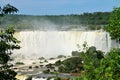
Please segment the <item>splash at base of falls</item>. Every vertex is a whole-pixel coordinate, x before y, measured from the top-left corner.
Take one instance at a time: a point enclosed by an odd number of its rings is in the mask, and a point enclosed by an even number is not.
[[[78,50],[78,45],[77,47],[78,43],[80,48],[82,51],[82,46],[85,41],[86,41],[89,47],[91,46],[95,46],[98,50],[102,50],[104,52],[108,52],[113,45],[112,44],[112,40],[110,38],[109,34],[107,32],[101,31],[22,31],[15,33],[15,37],[22,42],[20,44],[21,48],[22,49],[14,51],[15,54],[14,55],[16,54],[17,56],[19,53],[19,56],[22,55],[22,57],[39,58],[37,57],[55,57],[59,55],[71,55],[71,52],[77,50]],[[116,43],[113,44],[115,45],[114,48],[116,45]]]

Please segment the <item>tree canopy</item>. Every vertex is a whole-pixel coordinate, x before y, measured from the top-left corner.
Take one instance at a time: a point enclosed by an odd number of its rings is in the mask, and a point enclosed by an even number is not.
[[[18,9],[13,6],[9,4],[6,5],[2,7],[0,5],[0,16],[2,16],[6,14],[9,14],[13,13],[18,12]]]
[[[21,47],[18,45],[19,41],[12,35],[16,32],[15,31],[13,27],[9,27],[9,28],[1,30],[0,31],[0,80],[16,80],[15,76],[16,76],[17,73],[9,67],[12,67],[12,64],[8,64],[8,60],[9,62],[11,60],[10,55],[13,53],[12,50],[17,49],[18,49]],[[3,7],[0,7],[0,16],[4,16],[4,15],[13,13],[18,11],[15,7],[10,5],[11,4],[8,4]]]
[[[120,7],[116,8],[114,8],[114,10],[112,12],[108,26],[105,27],[106,31],[108,31],[112,39],[115,39],[120,42]]]
[[[111,13],[112,12],[95,12],[93,13],[87,13],[79,14],[63,15],[48,15],[50,16],[46,15],[40,16],[39,15],[37,16],[33,15],[35,16],[31,15],[8,15],[0,19],[2,23],[1,25],[6,27],[7,26],[10,24],[16,25],[15,26],[15,28],[21,30],[21,29],[23,30],[28,29],[26,30],[30,29],[34,30],[33,29],[37,30],[35,29],[39,30],[38,29],[42,30],[44,29],[48,29],[49,23],[52,27],[50,28],[59,30],[63,29],[61,30],[79,29],[82,27],[83,28],[89,27],[86,29],[94,30],[99,29],[102,27],[100,26],[106,25],[108,24],[108,20]]]

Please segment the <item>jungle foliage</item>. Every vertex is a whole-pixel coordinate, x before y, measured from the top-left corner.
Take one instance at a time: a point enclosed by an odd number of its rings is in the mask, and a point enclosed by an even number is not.
[[[0,28],[2,28],[8,26],[9,24],[14,25],[16,29],[21,29],[19,30],[23,29],[21,30],[26,29],[43,29],[47,26],[53,25],[52,26],[51,28],[54,28],[55,25],[59,26],[57,28],[55,27],[57,29],[61,29],[68,30],[74,28],[79,28],[88,26],[89,28],[87,29],[93,29],[91,30],[100,29],[102,27],[104,26],[102,25],[107,25],[108,23],[109,16],[111,15],[111,12],[96,12],[92,13],[86,13],[75,15],[76,14],[66,15],[47,15],[41,16],[25,15],[9,15],[5,16],[0,19],[2,27],[1,25]],[[49,29],[48,27],[47,29]]]
[[[96,62],[94,58],[93,59],[88,57],[87,57],[85,61],[84,59],[84,66],[83,64],[84,69],[84,73],[81,73],[78,79],[77,77],[77,80],[120,80],[120,61],[119,63],[120,59],[120,49],[113,49],[105,55],[104,54],[104,58],[101,58],[97,63],[97,67],[95,64]]]
[[[59,63],[59,72],[66,73],[70,73],[76,71],[78,72],[82,70],[82,59],[79,57],[71,57],[73,58],[69,58],[65,60],[60,63],[60,62],[56,62],[57,65]]]
[[[14,27],[11,27],[5,30],[1,30],[0,33],[0,80],[15,80],[15,77],[17,73],[13,70],[11,69],[12,65],[13,64],[10,64],[7,62],[11,60],[10,56],[13,52],[11,51],[15,49],[20,49],[20,46],[18,45],[19,41],[15,38],[14,39],[13,35],[15,31],[13,28]]]
[[[11,59],[10,55],[14,52],[11,52],[15,49],[19,49],[21,47],[18,45],[19,41],[15,38],[14,38],[13,34],[15,33],[15,29],[12,27],[10,27],[6,29],[0,30],[0,80],[16,80],[15,76],[16,76],[17,73],[13,70],[10,68],[14,65],[8,63]],[[1,18],[8,14],[11,14],[18,11],[15,7],[9,4],[6,5],[2,7],[0,7],[0,18]]]
[[[110,18],[109,23],[105,28],[105,30],[109,32],[112,39],[116,39],[119,43],[120,41],[120,7],[116,8],[114,8],[113,12],[112,10],[112,14]]]

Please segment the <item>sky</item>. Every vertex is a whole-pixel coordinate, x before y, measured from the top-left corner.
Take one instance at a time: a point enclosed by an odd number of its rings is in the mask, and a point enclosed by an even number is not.
[[[9,3],[10,4],[14,6],[18,9],[19,9],[19,12],[17,14],[33,15],[60,15],[75,14],[81,14],[85,12],[108,12],[113,10],[113,8],[118,7],[120,7],[120,0],[1,0],[0,3],[1,6]]]

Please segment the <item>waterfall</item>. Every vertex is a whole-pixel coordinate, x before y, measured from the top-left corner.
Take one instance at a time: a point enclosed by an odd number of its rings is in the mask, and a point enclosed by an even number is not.
[[[85,40],[90,48],[90,46],[95,46],[98,50],[102,50],[104,52],[108,52],[110,50],[112,41],[111,41],[110,37],[108,33],[103,31],[19,31],[21,32],[16,32],[15,35],[16,38],[22,42],[20,44],[21,48],[20,50],[16,50],[13,52],[17,54],[15,55],[25,55],[25,57],[32,57],[30,58],[36,57],[34,58],[39,57],[55,57],[59,55],[71,55],[71,52],[76,50],[78,49],[77,45],[78,43],[80,47],[82,50],[82,46]]]

